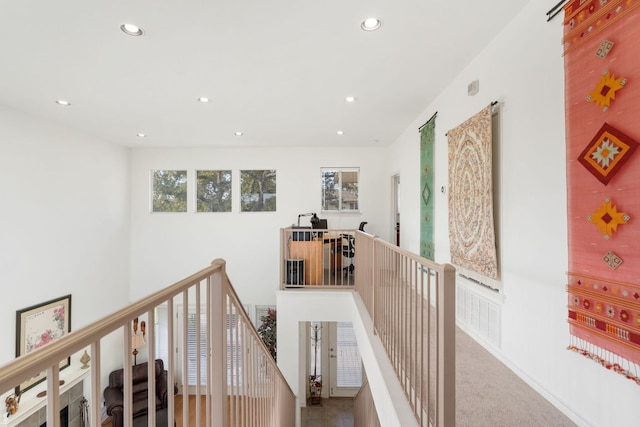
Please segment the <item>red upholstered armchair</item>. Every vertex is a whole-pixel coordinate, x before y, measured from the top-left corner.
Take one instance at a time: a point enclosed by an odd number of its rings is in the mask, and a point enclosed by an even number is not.
[[[124,375],[123,368],[110,373],[109,378],[109,385],[104,391],[104,396],[107,414],[112,417],[112,427],[123,427],[123,412],[124,408],[123,399],[123,385]],[[132,367],[132,384],[133,405],[132,412],[134,418],[143,415],[147,414],[148,393],[147,362],[144,362]],[[153,390],[155,397],[156,407],[156,411],[167,407],[167,372],[161,359],[155,360],[155,390]]]

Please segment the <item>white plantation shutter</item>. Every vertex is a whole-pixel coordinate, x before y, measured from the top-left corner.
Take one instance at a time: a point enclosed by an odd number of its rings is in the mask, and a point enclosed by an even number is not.
[[[197,385],[198,374],[196,365],[198,356],[197,347],[197,330],[196,332],[197,318],[195,307],[190,307],[187,319],[187,349],[186,356],[188,359],[188,364],[187,379],[188,385],[193,386]],[[200,360],[200,377],[201,385],[206,385],[206,378],[207,332],[207,315],[205,311],[201,309],[200,318],[200,350],[199,354]]]
[[[337,387],[361,387],[362,383],[362,370],[361,357],[359,352],[354,330],[351,322],[337,322]]]

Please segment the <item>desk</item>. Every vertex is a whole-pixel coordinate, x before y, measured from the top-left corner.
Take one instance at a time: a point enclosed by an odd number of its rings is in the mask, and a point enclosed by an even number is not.
[[[300,259],[304,259],[304,284],[305,286],[322,284],[323,271],[323,240],[295,241],[291,240],[289,248],[289,258]]]
[[[330,267],[332,272],[338,271],[342,269],[342,237],[339,235],[332,235],[325,233],[323,236],[323,244],[328,244],[330,249]]]
[[[334,272],[342,270],[342,237],[339,235],[331,235],[325,232],[322,238],[306,241],[299,241],[291,240],[289,243],[289,259],[300,259],[304,260],[304,286],[314,286],[323,284],[324,256],[325,245],[329,246],[330,252],[329,256],[330,262],[330,270]]]

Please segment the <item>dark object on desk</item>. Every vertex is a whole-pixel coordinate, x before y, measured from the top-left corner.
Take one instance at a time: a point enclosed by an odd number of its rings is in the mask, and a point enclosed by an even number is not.
[[[368,225],[368,222],[364,221],[360,223],[358,230],[363,232],[365,231],[364,228],[367,223]]]
[[[112,427],[121,427],[124,425],[123,420],[124,405],[123,400],[123,387],[124,375],[123,368],[110,373],[109,378],[109,385],[104,391],[104,397],[107,414],[112,417]],[[148,391],[147,362],[132,366],[132,399],[133,403],[132,408],[133,419],[139,416],[146,415],[148,411],[147,404],[149,389]],[[151,391],[155,396],[156,411],[167,407],[167,372],[164,368],[163,362],[160,358],[155,361],[155,390]]]
[[[300,218],[306,216],[311,216],[310,222],[312,226],[319,221],[319,219],[316,213],[307,213],[303,214],[299,214],[298,216],[297,225],[299,228],[300,224]]]
[[[292,240],[295,241],[308,241],[312,240],[312,233],[309,231],[302,232],[300,231],[293,231],[292,234]],[[311,229],[311,227],[305,226],[294,226],[291,228],[295,230],[302,229],[307,229],[307,230]]]
[[[312,228],[315,229],[327,230],[328,228],[327,219],[318,219],[318,221],[314,223],[312,223]],[[316,233],[318,238],[322,238],[323,237],[323,233],[322,232],[318,232]]]

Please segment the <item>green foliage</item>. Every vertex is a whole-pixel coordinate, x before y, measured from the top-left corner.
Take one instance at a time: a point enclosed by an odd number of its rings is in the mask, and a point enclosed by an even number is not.
[[[197,212],[231,212],[232,208],[232,175],[231,170],[217,170],[215,171],[197,171]]]
[[[153,212],[187,212],[187,170],[155,170],[153,173]]]
[[[276,343],[277,333],[277,311],[273,309],[269,308],[266,315],[260,317],[261,323],[258,329],[259,334],[269,351],[274,360],[277,361],[277,347]]]
[[[241,173],[241,212],[268,211],[276,211],[276,170],[243,170]]]

